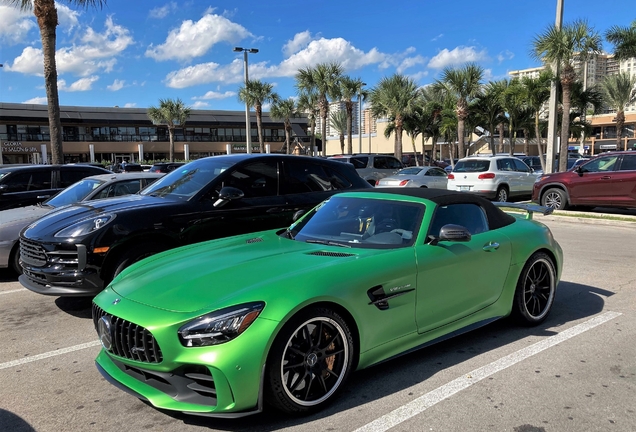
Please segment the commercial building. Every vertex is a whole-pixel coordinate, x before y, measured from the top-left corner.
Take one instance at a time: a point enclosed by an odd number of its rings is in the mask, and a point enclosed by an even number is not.
[[[81,107],[61,106],[61,111],[64,157],[64,163],[77,162],[164,160],[169,157],[169,138],[167,125],[154,125],[147,116],[147,110],[142,108],[127,108]],[[175,159],[180,160],[190,160],[218,154],[246,152],[245,111],[192,110],[191,114],[184,126],[175,130]],[[40,163],[46,161],[51,152],[47,105],[0,103],[0,149],[4,163]],[[272,120],[267,113],[263,113],[263,129],[265,144],[270,152],[286,151],[284,126],[282,122]],[[307,141],[307,117],[291,119],[294,144],[305,150]],[[252,152],[259,152],[255,114],[251,113]]]

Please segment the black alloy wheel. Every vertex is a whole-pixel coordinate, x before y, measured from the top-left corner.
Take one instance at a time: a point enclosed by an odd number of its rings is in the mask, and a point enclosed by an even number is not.
[[[346,379],[351,369],[354,349],[352,337],[346,322],[336,313],[328,309],[316,308],[302,314],[283,329],[274,344],[270,353],[267,375],[269,397],[265,400],[279,410],[294,414],[306,414],[318,410],[331,401]]]
[[[551,258],[546,254],[542,252],[537,252],[527,262],[523,269],[518,282],[515,294],[513,309],[514,316],[524,325],[537,325],[544,321],[548,315],[552,307],[556,291],[556,272],[554,264]]]

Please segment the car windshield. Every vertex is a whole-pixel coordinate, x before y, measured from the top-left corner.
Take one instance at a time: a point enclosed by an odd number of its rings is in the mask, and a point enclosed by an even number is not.
[[[422,168],[419,168],[416,167],[412,168],[408,168],[400,170],[397,174],[400,175],[415,175],[419,174],[422,170]]]
[[[489,170],[490,164],[490,160],[472,159],[466,160],[461,160],[457,162],[453,170],[455,172],[484,172]]]
[[[296,241],[354,248],[378,248],[387,249],[409,246],[413,244],[418,233],[424,211],[424,206],[420,204],[377,198],[357,198],[334,196],[317,207],[287,230],[285,234]]]
[[[196,194],[220,174],[235,164],[221,157],[216,158],[212,157],[198,160],[177,168],[168,174],[141,191],[140,194],[167,198],[187,200]]]
[[[84,179],[65,189],[58,194],[43,203],[44,204],[55,208],[79,202],[83,200],[93,191],[106,182],[102,180],[92,179]]]

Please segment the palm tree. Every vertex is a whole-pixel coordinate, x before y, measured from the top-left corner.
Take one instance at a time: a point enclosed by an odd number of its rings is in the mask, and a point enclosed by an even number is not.
[[[345,143],[344,141],[345,135],[348,129],[349,119],[347,113],[341,110],[340,111],[332,112],[330,115],[330,119],[331,125],[339,134],[340,144],[341,150],[341,154],[344,154],[345,150]]]
[[[256,115],[257,126],[257,130],[261,154],[265,153],[265,148],[262,127],[262,108],[263,104],[274,102],[276,94],[273,90],[273,85],[259,80],[248,80],[246,85],[239,88],[238,96],[239,100],[250,106],[254,107]]]
[[[460,158],[464,156],[464,144],[465,124],[469,114],[469,103],[479,95],[481,91],[481,81],[483,77],[483,70],[480,66],[470,63],[459,69],[449,68],[445,68],[442,73],[440,80],[436,81],[435,85],[442,91],[446,93],[456,101],[455,109],[457,117],[457,124],[458,150]]]
[[[340,98],[340,92],[339,81],[343,73],[343,69],[341,65],[336,63],[321,63],[312,68],[300,69],[295,77],[296,81],[296,87],[299,92],[315,92],[318,96],[318,106],[320,111],[321,123],[321,137],[323,141],[323,153],[325,149],[327,132],[326,132],[329,107],[329,99],[336,100]]]
[[[540,125],[541,111],[548,100],[550,96],[550,88],[552,77],[552,73],[545,69],[537,78],[525,77],[522,78],[521,83],[525,90],[526,100],[527,105],[531,108],[534,114],[534,134],[537,141],[538,154],[542,169],[545,173],[545,162],[541,140]]]
[[[291,98],[284,100],[277,97],[275,101],[271,106],[270,115],[271,118],[278,121],[283,121],[284,125],[286,140],[286,153],[291,154],[291,133],[292,129],[291,124],[291,119],[299,117],[300,115],[297,108],[295,100]]]
[[[509,155],[512,156],[515,149],[517,132],[522,126],[522,120],[527,110],[525,103],[526,98],[524,89],[518,79],[514,79],[507,81],[508,85],[504,92],[500,96],[500,102],[506,114],[508,127],[508,131],[510,143],[509,150]]]
[[[48,104],[48,113],[51,144],[51,156],[53,165],[63,163],[63,142],[59,99],[57,83],[58,79],[55,56],[56,48],[56,28],[58,24],[58,15],[54,0],[6,0],[11,4],[24,11],[33,10],[39,27],[42,45],[45,88]],[[100,8],[105,4],[107,0],[65,0],[64,3],[87,8],[91,7]]]
[[[307,113],[310,127],[310,138],[311,154],[314,155],[315,143],[316,136],[315,135],[316,120],[319,116],[318,99],[317,93],[313,92],[300,92],[297,105],[299,111]]]
[[[536,36],[533,41],[533,55],[538,59],[552,66],[560,65],[560,73],[559,78],[562,89],[562,102],[563,118],[568,119],[571,107],[570,94],[571,87],[577,78],[573,63],[575,57],[582,61],[586,60],[587,56],[601,52],[602,42],[599,34],[589,27],[586,21],[578,20],[573,23],[559,27],[551,25],[541,34]],[[561,146],[560,153],[567,153],[569,134],[569,121],[562,121],[561,132]],[[559,163],[559,171],[567,171],[567,158],[561,156]]]
[[[489,135],[490,149],[494,156],[497,152],[494,141],[494,132],[498,125],[505,122],[504,110],[500,103],[501,97],[501,93],[500,89],[501,85],[491,81],[484,86],[482,94],[476,99],[475,109],[476,115],[481,125],[487,129]]]
[[[612,109],[616,111],[616,149],[620,151],[620,143],[624,129],[625,119],[625,107],[636,100],[636,77],[623,72],[619,73],[620,74],[607,76],[603,82],[602,86],[606,102]]]
[[[353,99],[357,97],[362,91],[363,83],[359,77],[354,79],[348,76],[343,76],[340,80],[340,90],[341,100],[345,103],[345,107],[347,118],[347,153],[352,155],[353,151],[352,142],[353,120]]]
[[[404,118],[413,113],[417,102],[417,86],[414,80],[403,75],[396,74],[390,77],[383,77],[380,81],[377,86],[372,89],[369,98],[371,105],[371,112],[374,117],[387,117],[393,119],[395,126],[395,139],[394,154],[400,161],[402,158],[402,135]]]
[[[169,134],[170,150],[170,162],[174,162],[174,155],[175,151],[174,140],[174,131],[176,127],[183,128],[187,119],[190,115],[191,109],[185,105],[181,99],[177,98],[178,99],[160,99],[159,103],[159,107],[152,106],[148,108],[147,113],[148,117],[154,124],[165,125],[167,126]]]
[[[440,127],[442,119],[442,112],[445,102],[442,95],[434,90],[433,86],[427,86],[419,89],[419,95],[418,103],[422,108],[422,112],[420,128],[422,132],[422,154],[425,155],[425,144],[427,139],[430,139],[432,144],[431,152],[431,156],[428,162],[429,167],[433,160],[437,158],[437,150],[438,140],[441,135],[440,131]],[[439,159],[442,159],[441,154]]]
[[[626,60],[630,58],[636,57],[636,20],[634,20],[629,27],[614,26],[607,30],[605,36],[609,42],[615,45],[614,54],[616,60]]]

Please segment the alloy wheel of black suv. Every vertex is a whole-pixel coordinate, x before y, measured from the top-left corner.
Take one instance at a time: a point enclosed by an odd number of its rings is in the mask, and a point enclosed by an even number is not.
[[[289,226],[296,211],[310,209],[331,195],[340,191],[372,187],[358,175],[353,166],[319,158],[287,155],[242,155],[217,156],[196,160],[176,169],[135,195],[95,201],[89,204],[71,206],[47,215],[27,227],[20,235],[20,261],[24,272],[19,280],[24,287],[41,294],[60,296],[93,296],[103,289],[125,267],[156,253],[187,244],[240,234]]]

